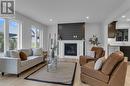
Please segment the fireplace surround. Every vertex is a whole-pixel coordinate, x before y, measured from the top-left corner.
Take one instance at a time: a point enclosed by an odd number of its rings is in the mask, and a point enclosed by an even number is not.
[[[84,54],[83,53],[84,40],[59,40],[59,57],[62,58],[74,58],[79,59],[79,56]]]

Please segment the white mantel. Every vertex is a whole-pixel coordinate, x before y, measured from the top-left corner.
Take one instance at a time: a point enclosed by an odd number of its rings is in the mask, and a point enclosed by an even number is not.
[[[82,55],[83,55],[83,44],[84,40],[59,40],[59,57],[62,58],[74,58],[79,59],[79,56]],[[64,53],[64,44],[67,43],[76,43],[77,45],[77,56],[65,56]]]

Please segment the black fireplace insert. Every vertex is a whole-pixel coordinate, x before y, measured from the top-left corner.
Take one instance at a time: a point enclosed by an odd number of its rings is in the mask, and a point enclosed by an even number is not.
[[[65,43],[64,46],[64,55],[71,56],[77,56],[77,44],[75,43]]]

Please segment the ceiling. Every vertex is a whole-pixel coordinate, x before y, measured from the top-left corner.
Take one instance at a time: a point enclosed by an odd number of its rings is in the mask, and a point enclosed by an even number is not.
[[[78,22],[87,22],[89,23],[102,22],[107,18],[108,18],[110,14],[119,8],[125,0],[15,0],[16,10],[18,12],[35,20],[44,24],[51,25],[51,24],[60,23]],[[49,19],[53,19],[53,21],[49,21]],[[86,19],[87,16],[89,16],[89,19]]]
[[[115,19],[118,20],[116,21],[123,23],[129,23],[130,21],[130,9],[128,10],[126,11],[128,12],[123,13]]]

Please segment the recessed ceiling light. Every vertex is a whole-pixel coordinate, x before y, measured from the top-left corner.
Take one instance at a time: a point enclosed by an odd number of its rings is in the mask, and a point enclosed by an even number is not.
[[[127,19],[127,21],[130,21],[130,19]]]
[[[49,21],[53,21],[53,19],[49,19]]]
[[[84,17],[87,19],[89,19],[89,16],[86,16],[88,17]]]
[[[125,18],[127,16],[123,15],[122,18]]]

